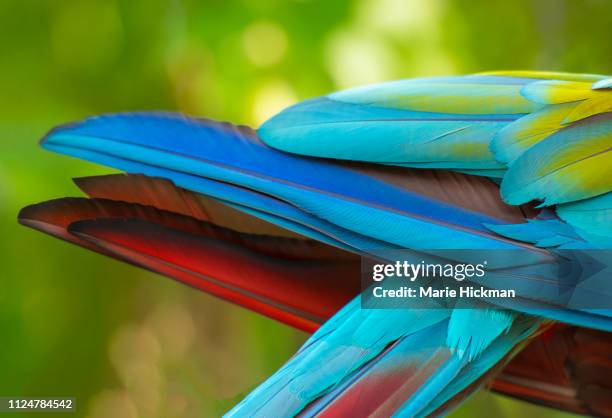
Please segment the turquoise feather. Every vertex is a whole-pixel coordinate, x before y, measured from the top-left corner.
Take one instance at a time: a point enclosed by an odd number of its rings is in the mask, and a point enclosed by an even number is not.
[[[538,143],[522,154],[509,168],[501,183],[501,194],[506,202],[516,205],[526,203],[532,200],[543,200],[543,205],[551,205],[570,202],[584,199],[608,192],[611,188],[612,170],[612,115],[605,113],[574,124],[553,134],[544,141]]]
[[[592,88],[595,90],[612,88],[612,78],[605,78],[607,79],[600,80],[593,83]]]
[[[446,344],[460,357],[466,356],[470,361],[477,357],[497,338],[509,330],[516,316],[506,311],[491,309],[483,307],[480,309],[475,309],[459,308],[452,311],[449,324]],[[488,325],[483,327],[483,322]]]
[[[491,142],[490,148],[496,160],[505,164],[510,165],[519,157],[535,144],[554,133],[563,127],[563,121],[572,111],[575,107],[575,103],[566,103],[554,106],[548,106],[530,114],[522,117],[511,123],[505,126],[496,133]]]
[[[343,102],[419,111],[464,114],[524,114],[537,110],[540,106],[523,98],[520,94],[523,85],[531,80],[509,77],[467,76],[469,77],[446,77],[403,80],[389,82],[346,90],[328,95],[331,99]]]
[[[509,122],[517,118],[512,115],[504,115],[493,118],[486,115],[452,115],[410,111],[352,104],[328,98],[304,102],[288,109],[266,122],[257,132],[268,145],[291,152],[306,155],[412,166],[442,167],[464,169],[498,169],[504,167],[496,162],[488,148],[488,144],[495,133]],[[458,146],[462,146],[463,154],[457,155]]]
[[[527,223],[521,224],[497,225],[487,225],[491,230],[499,234],[513,239],[532,243],[542,248],[558,246],[570,242],[583,242],[583,240],[574,227],[555,219],[547,220],[537,220],[529,219]]]
[[[475,381],[479,377],[484,375],[499,362],[508,361],[511,356],[520,350],[523,343],[536,329],[541,322],[528,318],[514,318],[511,325],[508,330],[497,338],[475,359],[470,363],[470,367],[466,371],[462,371],[453,381],[449,382],[439,394],[425,407],[421,407],[418,416],[423,417],[431,416],[438,408],[440,404],[443,404],[451,399]],[[398,416],[403,412],[408,412],[408,408],[415,403],[407,403],[405,409],[399,411]]]
[[[609,192],[593,198],[578,201],[564,204],[557,206],[556,210],[559,217],[566,222],[591,234],[612,237],[612,193]]]
[[[421,310],[360,310],[359,300],[355,299],[311,337],[297,354],[273,376],[261,385],[225,416],[230,417],[244,417],[291,416],[302,410],[311,400],[327,394],[334,395],[337,387],[372,361],[392,342],[398,341],[413,353],[418,353],[421,347],[442,345],[452,326],[451,311],[431,309]],[[530,333],[523,332],[517,335],[511,325],[513,316],[509,314],[486,315],[465,309],[461,315],[466,315],[466,319],[475,319],[475,315],[487,320],[479,323],[479,333],[486,341],[479,351],[488,354],[478,356],[473,345],[460,343],[450,348],[449,357],[406,402],[404,408],[397,412],[399,416],[422,416],[422,410],[427,407],[435,409],[443,404],[445,388],[459,378],[456,387],[464,387],[478,378],[483,370],[487,370],[504,356],[519,342]],[[401,349],[392,352],[384,358],[387,363],[384,367],[393,367],[393,360],[407,361]],[[381,326],[382,322],[395,325],[391,327]],[[538,322],[531,320],[531,331]],[[470,354],[470,346],[474,351]]]

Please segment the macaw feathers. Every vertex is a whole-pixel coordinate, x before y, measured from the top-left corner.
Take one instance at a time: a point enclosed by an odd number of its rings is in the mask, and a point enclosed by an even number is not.
[[[331,163],[277,152],[261,143],[253,132],[214,122],[197,120],[170,114],[107,115],[53,130],[42,143],[48,149],[99,162],[134,173],[144,173],[169,178],[178,185],[222,200],[261,210],[267,209],[273,216],[287,218],[312,230],[298,229],[287,223],[281,225],[321,240],[321,235],[329,235],[326,242],[360,250],[367,248],[395,247],[414,248],[436,248],[442,244],[459,248],[515,248],[516,244],[489,233],[483,223],[501,223],[488,214],[462,208],[459,204],[413,192],[407,184],[402,187],[365,171]],[[489,193],[496,193],[495,189],[489,188]],[[452,241],[447,240],[450,233],[453,237]]]
[[[329,99],[343,102],[425,112],[456,114],[496,114],[525,114],[535,110],[540,107],[519,94],[524,81],[518,78],[506,77],[490,77],[468,76],[465,77],[429,78],[394,81],[371,86],[360,87],[330,94]]]
[[[603,89],[607,89],[612,88],[612,78],[606,78],[593,83],[592,88],[596,90]]]
[[[610,192],[592,198],[564,204],[557,206],[556,211],[560,218],[572,225],[591,234],[598,235],[605,237],[612,237],[612,193]]]
[[[22,223],[103,254],[149,269],[314,334],[294,357],[235,408],[228,416],[334,416],[350,414],[416,416],[442,415],[483,384],[554,321],[609,331],[612,327],[612,310],[567,307],[558,302],[561,284],[546,268],[559,267],[561,250],[611,247],[612,185],[612,83],[605,76],[526,71],[396,81],[334,93],[294,105],[264,123],[259,130],[169,113],[116,114],[91,118],[52,130],[41,143],[46,149],[114,167],[130,174],[77,179],[76,183],[90,198],[65,198],[24,208],[19,216]],[[360,258],[403,248],[431,258],[439,249],[521,251],[502,266],[492,263],[486,285],[497,288],[503,279],[511,279],[518,294],[515,302],[480,300],[477,305],[448,307],[431,300],[430,309],[363,309],[359,295]],[[546,380],[536,374],[521,383],[504,381],[504,392],[525,398],[544,397],[549,404],[577,411],[587,410],[569,400],[591,399],[595,404],[609,392],[593,388],[593,381],[581,368],[578,391],[552,399],[550,393],[529,391],[529,383]],[[608,283],[589,279],[571,286],[572,297],[609,299]],[[598,363],[601,351],[591,348],[580,354],[569,344],[566,351]],[[567,356],[552,356],[555,362],[566,361]],[[514,371],[512,376],[525,377],[524,371]]]
[[[267,417],[279,410],[284,417],[300,413],[306,416],[354,416],[426,416],[445,407],[445,403],[454,398],[466,396],[480,385],[476,384],[469,389],[465,390],[498,363],[508,359],[516,345],[536,331],[540,321],[534,319],[494,317],[480,325],[491,330],[490,339],[481,349],[478,357],[472,358],[462,350],[468,346],[461,345],[461,350],[446,346],[451,321],[448,310],[360,310],[356,299],[335,316],[343,321],[329,321],[305,343],[304,347],[277,372],[228,413],[228,417],[241,416]],[[372,324],[390,320],[395,326],[375,328],[387,328],[387,333],[364,333],[356,331],[365,320]],[[384,387],[385,397],[379,395]],[[307,371],[308,378],[300,378]],[[353,336],[361,336],[357,342]],[[305,397],[297,395],[307,393]]]
[[[612,348],[612,334],[600,331],[557,324],[549,328],[538,338],[533,339],[528,346],[518,353],[513,359],[497,376],[491,385],[495,390],[520,399],[526,399],[537,404],[560,409],[577,414],[607,417],[612,415],[610,380],[612,373],[612,364],[609,359]]]
[[[612,190],[612,182],[609,170],[612,164],[609,116],[612,111],[612,91],[605,76],[547,72],[519,72],[488,73],[472,76],[404,80],[351,89],[301,103],[286,109],[262,125],[258,132],[264,142],[273,147],[292,153],[339,159],[355,160],[422,168],[446,169],[493,177],[502,177],[502,196],[509,204],[520,204],[535,200],[545,206],[549,206],[591,198]]]
[[[90,198],[64,198],[26,207],[19,214],[20,223],[97,252],[156,272],[291,325],[311,332],[359,292],[359,257],[316,241],[309,240],[276,226],[252,217],[216,201],[174,186],[169,181],[141,176],[112,175],[76,179],[77,184],[90,194]]]
[[[601,88],[595,89],[593,83],[583,82],[551,81],[539,81],[527,85],[520,91],[523,96],[534,102],[549,105],[568,103],[574,103],[572,110],[562,121],[565,125],[597,114],[612,111],[611,92],[606,89]]]
[[[495,233],[494,226],[521,222],[527,214],[524,208],[506,206],[499,199],[499,192],[495,184],[486,179],[460,174],[445,175],[391,167],[350,164],[280,153],[262,143],[253,131],[211,121],[191,119],[180,115],[164,114],[121,114],[94,118],[53,130],[42,143],[44,147],[109,165],[134,173],[163,176],[188,189],[212,197],[237,209],[316,240],[362,255],[373,254],[372,250],[408,248],[426,252],[438,249],[479,249],[520,250],[525,264],[551,260],[547,252],[519,241],[529,241],[529,236],[506,236]],[[534,287],[540,289],[544,282],[525,281],[520,275],[513,276],[521,296],[529,299]],[[569,322],[583,325],[594,315],[578,311],[570,317],[557,310],[545,314],[558,320],[560,315]],[[549,309],[551,303],[555,306],[554,297],[546,296],[528,308]],[[531,189],[522,184],[520,191],[526,193]],[[579,148],[582,143],[579,137],[573,139]],[[549,238],[547,244],[563,244],[558,239],[552,243]],[[589,119],[572,127],[577,129]],[[547,140],[535,146],[546,146]]]
[[[514,81],[501,87],[486,77],[475,78],[469,83],[461,78],[448,78],[442,82],[435,79],[408,80],[332,94],[324,98],[307,101],[289,108],[267,121],[258,131],[262,139],[270,146],[293,153],[331,158],[355,160],[424,168],[443,168],[463,170],[483,170],[483,174],[489,171],[502,169],[503,165],[495,160],[489,148],[489,144],[494,135],[507,124],[517,119],[519,113],[534,110],[529,107],[508,109],[508,114],[496,113],[482,102],[482,96],[493,97],[499,89],[510,89],[523,102],[530,103],[518,95],[521,84]],[[475,95],[474,102],[481,106],[468,113],[465,106],[450,99],[447,87],[474,90],[474,85],[481,86],[486,93]],[[412,98],[416,101],[423,97],[435,97],[420,91],[429,89],[437,92],[439,104],[426,103],[417,105],[398,104],[385,98],[386,94],[393,94],[399,86],[407,98]]]
[[[530,100],[547,105],[543,108],[519,119],[501,130],[494,138],[491,144],[491,148],[497,160],[510,165],[516,159],[527,149],[561,129],[569,126],[573,123],[592,116],[612,111],[612,92],[602,89],[598,90],[589,82],[556,81],[541,81],[528,84],[523,87],[521,94]]]
[[[480,309],[456,309],[451,313],[446,344],[460,357],[466,356],[471,360],[475,358],[479,355],[498,337],[508,331],[515,319],[515,316],[504,310],[497,310],[484,307]],[[486,322],[486,326],[482,325]],[[475,328],[479,328],[476,332]]]
[[[488,146],[493,135],[509,121],[515,120],[515,116],[506,116],[501,120],[484,115],[453,115],[384,108],[377,106],[340,102],[327,97],[301,103],[284,111],[267,122],[257,132],[269,146],[296,153],[313,156],[382,163],[406,166],[438,168],[477,169],[490,170],[504,168],[493,157]]]
[[[505,201],[511,204],[520,204],[535,200],[541,200],[543,205],[552,205],[580,200],[606,193],[612,188],[612,113],[604,113],[575,123],[551,135],[545,140],[534,145],[522,154],[510,167],[501,185],[501,192]],[[541,158],[545,154],[549,158]]]
[[[565,103],[554,106],[548,106],[534,112],[506,125],[495,134],[490,144],[490,148],[494,155],[495,159],[507,165],[512,163],[531,147],[564,127],[564,121],[574,108],[576,104],[570,103]]]

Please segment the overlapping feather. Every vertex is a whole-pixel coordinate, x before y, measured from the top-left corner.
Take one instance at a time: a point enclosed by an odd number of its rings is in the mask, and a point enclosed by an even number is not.
[[[445,184],[436,185],[442,192],[432,195],[422,191],[417,176],[413,183],[402,183],[393,169],[379,171],[379,175],[365,168],[335,164],[327,161],[279,153],[261,143],[252,131],[208,121],[201,121],[168,114],[107,115],[53,130],[42,143],[46,148],[103,163],[132,172],[163,176],[186,188],[209,195],[284,227],[313,238],[359,253],[367,253],[373,250],[407,248],[422,250],[447,249],[515,249],[521,251],[521,264],[550,260],[546,252],[492,233],[489,225],[508,224],[507,220],[490,211],[489,199],[467,209],[461,191],[444,192]],[[552,317],[583,325],[592,320],[592,314],[585,312],[567,317],[560,309],[547,312]],[[528,300],[533,293],[533,284],[517,276],[517,287]],[[544,303],[540,308],[547,309],[551,300],[543,299],[535,303]],[[520,223],[523,215],[517,207],[516,221]],[[498,196],[495,188],[488,190],[489,196]],[[471,184],[471,179],[458,185]],[[481,185],[489,181],[481,179]],[[541,284],[535,284],[541,291]],[[454,181],[461,177],[449,178]]]
[[[610,153],[609,82],[598,76],[551,73],[516,73],[401,81],[337,93],[292,107],[265,124],[259,131],[268,145],[299,154],[425,168],[445,168],[493,177],[504,175],[501,186],[505,199],[513,205],[539,199],[546,205],[562,203],[562,219],[591,231],[607,219],[609,207],[606,193],[611,191]],[[375,174],[366,168],[279,153],[263,145],[251,131],[208,121],[199,121],[168,114],[136,114],[95,118],[53,130],[42,143],[45,148],[109,165],[131,172],[165,177],[186,188],[205,194],[277,225],[352,252],[366,253],[373,249],[414,248],[424,250],[440,248],[523,249],[533,262],[544,259],[546,252],[494,234],[493,229],[504,232],[504,219],[477,206],[469,208],[451,197],[432,196],[384,172]],[[368,410],[418,416],[442,410],[477,387],[485,373],[513,354],[522,341],[537,330],[541,320],[528,319],[517,313],[482,310],[362,311],[355,299],[321,328],[289,363],[234,410],[236,416],[292,415],[301,412],[304,416],[329,413],[350,406],[353,390],[363,394]],[[400,396],[379,402],[371,396],[378,374],[388,384],[397,385],[389,373],[395,365],[408,367],[419,358],[408,354],[433,342],[443,353],[433,369],[421,369],[423,380]],[[505,231],[517,240],[532,240],[545,247],[589,239],[587,235],[554,222]],[[524,311],[578,324],[610,328],[609,312],[566,311],[549,309],[541,300]],[[110,243],[121,230],[109,224],[97,232],[89,225],[79,225],[77,236],[87,240],[93,232]],[[593,217],[587,222],[581,213],[587,209]],[[400,326],[378,326],[387,320]],[[103,245],[104,250],[114,252],[113,246]],[[329,367],[312,370],[322,362]],[[429,349],[429,359],[438,356]]]
[[[609,115],[612,110],[612,92],[608,78],[600,75],[526,71],[501,71],[472,76],[403,80],[348,90],[298,104],[285,110],[269,120],[258,130],[264,142],[278,149],[299,154],[418,167],[450,169],[493,177],[502,177],[503,197],[512,205],[540,199],[543,205],[553,205],[587,199],[612,191],[612,178],[609,171],[612,163]],[[605,223],[597,223],[593,229],[606,229]],[[595,215],[594,219],[605,219],[605,214]]]

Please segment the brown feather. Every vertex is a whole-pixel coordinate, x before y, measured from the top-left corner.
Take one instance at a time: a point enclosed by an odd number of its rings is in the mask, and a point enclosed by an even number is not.
[[[520,207],[506,204],[501,198],[498,185],[486,177],[475,176],[456,172],[441,170],[419,169],[354,162],[338,162],[340,164],[380,179],[397,187],[456,206],[511,222],[524,222],[525,217],[535,217],[539,211],[532,206],[525,205]]]
[[[161,178],[135,174],[114,174],[110,175],[78,178],[73,180],[79,188],[91,198],[101,198],[153,206],[160,209],[189,216],[242,232],[281,236],[297,238],[302,236],[252,216],[247,216],[242,212],[211,198],[176,186],[169,180]]]
[[[612,417],[612,334],[600,331],[571,326],[556,325],[550,330],[536,338],[507,365],[492,384],[492,388],[501,393],[540,404],[580,414],[608,417]]]

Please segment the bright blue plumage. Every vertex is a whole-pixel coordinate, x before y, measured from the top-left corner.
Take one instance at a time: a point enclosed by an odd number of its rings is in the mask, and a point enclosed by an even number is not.
[[[567,189],[550,188],[560,183],[544,178],[540,169],[551,161],[573,163],[561,148],[576,144],[577,153],[604,146],[609,139],[609,114],[596,115],[577,122],[566,117],[573,107],[561,101],[558,108],[549,108],[549,88],[530,87],[551,74],[525,76],[499,75],[406,80],[340,92],[294,105],[265,123],[257,133],[228,125],[170,114],[129,114],[102,116],[55,129],[42,141],[45,148],[127,171],[168,178],[177,185],[214,198],[290,230],[361,255],[380,255],[379,251],[407,248],[430,255],[434,249],[515,250],[522,255],[488,280],[514,280],[520,301],[493,306],[494,301],[482,301],[482,309],[449,309],[433,302],[429,309],[362,309],[357,297],[320,328],[288,363],[230,412],[230,416],[291,416],[301,412],[306,416],[324,415],[354,402],[351,393],[380,380],[396,389],[387,402],[367,403],[374,413],[396,412],[398,416],[423,416],[441,412],[452,398],[467,396],[486,373],[512,356],[532,334],[552,320],[612,331],[612,312],[601,309],[560,309],[556,300],[560,286],[546,268],[556,261],[559,249],[609,248],[611,230],[601,227],[611,218],[611,183],[572,173],[564,179]],[[415,183],[401,183],[402,176],[369,166],[341,163],[341,159],[407,167],[444,169],[502,178],[502,193],[514,205],[539,197],[546,204],[560,203],[557,216],[551,211],[526,222],[522,209],[510,208],[510,221],[497,197],[497,188],[481,177],[469,202],[461,197],[473,185],[467,176],[459,175],[445,179],[410,177]],[[612,290],[604,280],[573,284],[576,294],[587,295],[600,289],[605,298]],[[414,367],[420,374],[413,387],[399,386],[388,375]],[[608,89],[610,79],[588,78],[599,89]],[[429,195],[431,185],[441,189]],[[591,148],[580,147],[588,140]],[[528,269],[540,263],[538,271]]]
[[[491,233],[494,226],[506,223],[500,219],[422,196],[351,169],[331,164],[325,161],[278,153],[262,144],[254,135],[227,125],[187,119],[179,116],[165,114],[101,116],[55,130],[42,143],[47,148],[113,166],[127,171],[169,178],[179,185],[245,208],[251,213],[312,237],[355,252],[368,253],[372,250],[401,248],[428,249],[492,249],[521,251],[521,262],[526,262],[525,257],[532,257],[532,263],[547,256],[538,250],[527,251],[525,246]],[[524,296],[529,296],[531,285],[527,281]],[[585,314],[585,320],[578,323],[588,322],[590,316]]]
[[[91,119],[81,124],[54,130],[42,144],[48,149],[99,162],[132,172],[142,172],[153,175],[164,175],[180,185],[207,194],[206,186],[194,184],[200,178],[234,184],[287,201],[311,214],[357,233],[403,247],[424,248],[454,247],[459,248],[514,248],[515,245],[487,234],[483,223],[500,223],[495,219],[437,202],[383,183],[378,180],[320,160],[313,160],[275,152],[252,137],[247,137],[236,130],[222,125],[213,125],[169,115],[117,115]],[[449,233],[453,234],[453,241],[446,241]],[[398,223],[404,226],[403,231],[396,228]],[[185,175],[191,176],[191,182],[186,181]]]
[[[370,106],[366,109],[358,104],[338,102],[327,98],[322,98],[304,102],[287,109],[259,128],[259,133],[269,145],[306,155],[340,158],[350,160],[362,160],[395,165],[425,168],[429,167],[483,170],[496,170],[504,167],[494,160],[488,149],[488,144],[497,131],[516,119],[517,115],[473,115],[445,114],[394,109]],[[445,162],[445,156],[451,157],[456,151],[459,143],[466,152],[460,159],[454,158]],[[338,136],[339,129],[346,135]]]

